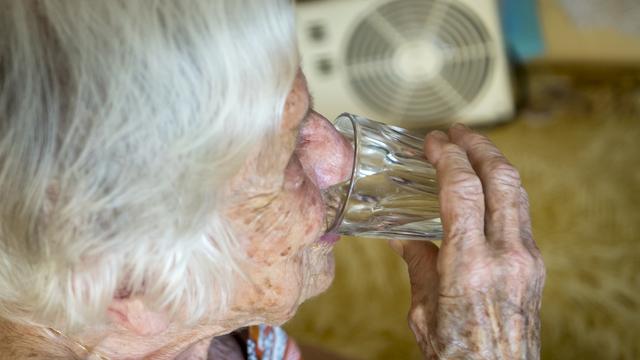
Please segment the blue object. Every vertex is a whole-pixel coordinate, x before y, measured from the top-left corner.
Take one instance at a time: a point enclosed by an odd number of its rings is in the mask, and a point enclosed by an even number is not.
[[[541,56],[544,52],[544,42],[541,32],[536,0],[499,0],[500,8],[502,27],[509,56],[516,62],[525,62]]]

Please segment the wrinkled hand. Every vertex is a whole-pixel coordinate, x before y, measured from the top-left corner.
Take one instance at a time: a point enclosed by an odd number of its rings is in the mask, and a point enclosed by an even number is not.
[[[440,250],[431,242],[411,241],[391,241],[392,247],[401,254],[408,265],[412,291],[412,299],[409,322],[426,359],[538,359],[540,350],[540,324],[539,315],[545,272],[541,256],[532,236],[527,194],[522,187],[518,173],[495,146],[486,138],[457,124],[449,130],[449,135],[439,131],[432,132],[426,138],[425,153],[429,161],[436,167],[440,186],[441,216],[445,234]]]

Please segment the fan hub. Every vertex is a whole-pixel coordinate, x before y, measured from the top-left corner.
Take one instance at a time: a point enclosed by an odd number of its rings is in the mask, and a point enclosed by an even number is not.
[[[384,117],[390,117],[415,122],[428,120],[439,121],[453,117],[478,98],[487,85],[495,64],[495,52],[490,35],[481,18],[466,6],[454,0],[378,0],[381,5],[362,18],[361,22],[355,27],[347,45],[345,58],[350,85],[362,102]]]
[[[426,41],[412,41],[401,45],[396,50],[393,59],[394,69],[403,77],[405,81],[412,82],[422,82],[430,79],[438,75],[441,71],[444,63],[442,51],[433,43]]]

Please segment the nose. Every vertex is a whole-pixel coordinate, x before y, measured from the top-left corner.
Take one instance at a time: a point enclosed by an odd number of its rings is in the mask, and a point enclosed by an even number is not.
[[[348,180],[351,174],[354,150],[352,144],[338,132],[328,120],[318,113],[312,112],[305,124],[300,130],[299,139],[296,150],[296,154],[300,161],[306,174],[313,180],[320,189],[324,189],[341,182]]]

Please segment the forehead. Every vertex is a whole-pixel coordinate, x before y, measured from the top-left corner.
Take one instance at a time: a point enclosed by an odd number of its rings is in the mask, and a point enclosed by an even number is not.
[[[292,130],[296,129],[299,123],[309,107],[310,97],[306,80],[302,71],[299,71],[296,77],[291,90],[286,100],[284,109],[282,122],[281,126],[283,130]]]

